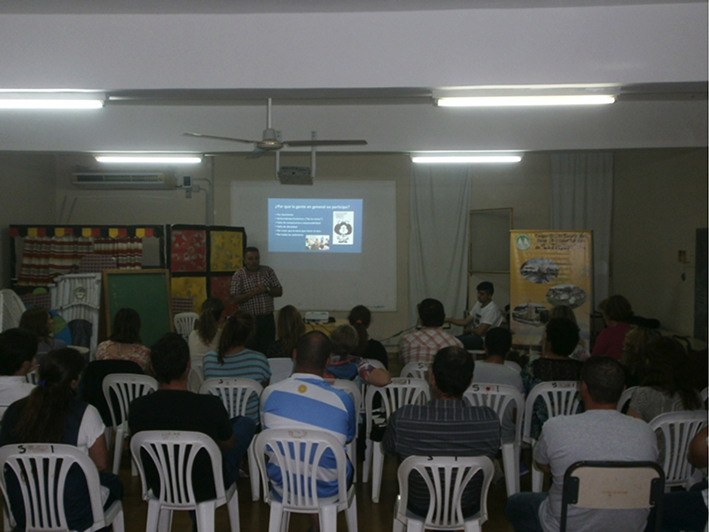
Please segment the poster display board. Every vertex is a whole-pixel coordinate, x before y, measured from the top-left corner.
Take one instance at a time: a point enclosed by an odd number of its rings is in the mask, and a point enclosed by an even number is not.
[[[593,277],[592,260],[592,231],[556,231],[514,230],[510,233],[510,323],[516,345],[539,345],[552,308],[558,305],[566,305],[573,310],[579,327],[582,340],[588,349],[590,333],[590,315],[593,303],[592,281]]]

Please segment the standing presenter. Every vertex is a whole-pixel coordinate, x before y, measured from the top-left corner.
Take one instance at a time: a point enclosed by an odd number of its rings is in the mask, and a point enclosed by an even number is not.
[[[251,349],[265,353],[270,343],[274,341],[276,330],[274,316],[274,306],[273,299],[282,296],[283,289],[275,273],[272,268],[260,264],[260,253],[256,247],[247,247],[245,251],[244,267],[233,274],[230,289],[230,294],[241,309],[254,315],[256,319],[256,331],[254,336],[246,345]]]

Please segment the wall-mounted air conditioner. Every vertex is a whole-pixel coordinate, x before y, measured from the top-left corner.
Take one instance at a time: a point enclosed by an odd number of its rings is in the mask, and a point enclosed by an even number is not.
[[[73,185],[81,188],[104,189],[175,189],[178,185],[174,175],[166,173],[139,173],[135,172],[127,173],[112,173],[78,172],[71,175],[71,181]]]

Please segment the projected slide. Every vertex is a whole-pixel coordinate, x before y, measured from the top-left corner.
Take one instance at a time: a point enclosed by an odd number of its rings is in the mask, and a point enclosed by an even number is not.
[[[361,253],[362,219],[362,199],[318,199],[268,198],[268,248],[270,252],[346,253]]]

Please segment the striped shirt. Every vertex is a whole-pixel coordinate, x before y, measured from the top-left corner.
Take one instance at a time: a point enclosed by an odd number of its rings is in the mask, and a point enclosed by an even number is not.
[[[246,378],[255,380],[263,385],[271,378],[271,369],[265,356],[261,353],[249,349],[245,349],[238,353],[224,357],[224,364],[219,364],[217,352],[212,351],[206,354],[203,359],[203,366],[205,379],[228,378]],[[246,415],[259,424],[259,398],[252,394],[247,405]]]
[[[400,408],[390,417],[383,441],[383,449],[390,454],[396,454],[401,461],[409,456],[487,456],[494,459],[500,445],[500,427],[497,414],[488,407],[469,407],[459,400],[432,400],[428,405],[407,405]],[[414,472],[410,475],[408,509],[419,515],[426,515],[429,504],[428,488],[418,473]],[[480,492],[483,478],[476,475],[464,491],[462,508],[465,516],[473,515],[479,510]]]
[[[262,265],[257,272],[251,273],[244,268],[236,271],[233,276],[230,285],[230,293],[232,296],[245,294],[255,289],[256,285],[261,284],[268,288],[275,288],[282,287],[272,268]],[[239,305],[240,309],[251,313],[257,316],[271,315],[274,311],[273,297],[266,293],[262,293],[253,297]]]
[[[325,431],[336,437],[344,445],[355,437],[356,429],[356,417],[352,400],[346,392],[333,388],[319,376],[295,373],[289,378],[266,388],[262,394],[263,416],[264,428],[315,430]],[[318,495],[323,498],[336,495],[338,489],[334,455],[328,451],[321,459],[318,472]],[[280,470],[275,464],[268,463],[267,469],[273,485],[278,494],[282,485]],[[347,473],[348,483],[354,471],[348,460]]]
[[[403,365],[412,362],[417,362],[432,363],[435,354],[441,349],[450,346],[454,346],[463,347],[462,342],[450,334],[444,331],[439,327],[424,327],[420,330],[405,336],[401,339],[399,349],[399,355]]]

